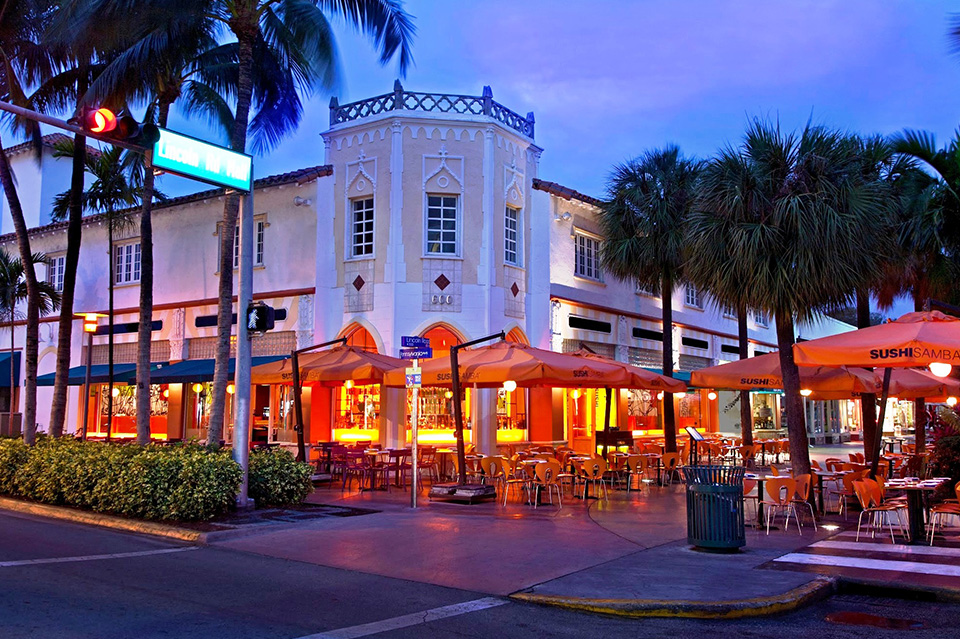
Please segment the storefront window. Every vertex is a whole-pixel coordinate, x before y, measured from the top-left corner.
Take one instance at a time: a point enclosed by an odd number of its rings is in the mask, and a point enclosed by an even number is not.
[[[455,420],[453,412],[453,394],[451,390],[438,387],[422,387],[419,392],[418,442],[425,444],[451,444],[455,442]],[[467,442],[472,441],[472,428],[471,413],[472,389],[468,388],[463,390],[463,401],[462,405],[464,424],[464,438]],[[407,393],[407,442],[411,441],[412,393]]]
[[[659,403],[656,398],[656,392],[643,389],[629,389],[627,399],[628,425],[631,430],[635,431],[635,435],[642,436],[648,431],[659,429],[659,412],[658,407]]]
[[[111,437],[122,438],[131,438],[137,435],[136,422],[137,407],[136,396],[136,385],[113,385],[112,404],[113,417],[110,425]],[[169,390],[167,385],[151,385],[150,390],[150,425],[151,439],[166,439]],[[111,404],[109,400],[111,394],[109,384],[98,384],[92,392],[96,394],[97,412],[97,419],[88,432],[88,436],[105,437],[107,433],[108,417]]]
[[[380,391],[380,385],[355,386],[351,384],[342,386],[335,390],[334,427],[334,439],[338,441],[379,441]]]

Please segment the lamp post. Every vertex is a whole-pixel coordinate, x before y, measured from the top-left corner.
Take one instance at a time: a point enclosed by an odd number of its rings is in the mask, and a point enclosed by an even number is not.
[[[87,336],[87,347],[85,369],[84,396],[81,438],[86,442],[87,436],[89,411],[90,393],[90,385],[92,358],[92,339],[97,330],[99,318],[106,316],[104,314],[96,313],[75,313],[75,316],[83,319],[83,331]]]

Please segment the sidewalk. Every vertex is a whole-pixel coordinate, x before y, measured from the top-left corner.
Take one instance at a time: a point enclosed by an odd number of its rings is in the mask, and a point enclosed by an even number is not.
[[[832,581],[805,570],[760,569],[774,559],[828,537],[827,531],[815,534],[808,524],[802,536],[793,530],[769,535],[748,528],[746,552],[723,556],[691,550],[686,544],[684,487],[646,488],[642,493],[610,491],[609,501],[565,499],[562,510],[548,505],[536,509],[511,500],[505,508],[492,503],[469,506],[425,501],[416,512],[408,508],[409,492],[342,493],[337,489],[320,488],[309,498],[315,502],[373,508],[381,512],[360,517],[310,522],[296,528],[222,542],[217,545],[276,557],[532,601],[618,614],[637,614],[638,600],[649,614],[683,616],[737,616],[785,611],[832,591]]]

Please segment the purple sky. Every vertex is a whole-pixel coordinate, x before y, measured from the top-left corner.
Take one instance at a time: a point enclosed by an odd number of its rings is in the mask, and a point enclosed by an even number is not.
[[[866,1],[722,2],[713,1],[654,2],[531,0],[488,0],[474,3],[407,0],[407,8],[416,18],[415,66],[403,81],[408,90],[479,94],[483,85],[492,85],[495,99],[521,114],[536,112],[538,144],[544,148],[540,176],[600,197],[611,165],[671,141],[690,154],[707,157],[720,146],[738,140],[748,118],[758,115],[778,118],[791,129],[808,120],[868,133],[891,133],[906,127],[931,130],[942,143],[960,123],[960,57],[951,54],[946,34],[950,11],[960,11],[960,2]],[[347,27],[338,26],[343,82],[337,93],[342,103],[390,91],[397,66],[380,67],[370,44]],[[289,170],[315,160],[305,149],[316,147],[315,162],[323,161],[319,134],[327,126],[329,94],[310,99],[301,129],[271,154],[257,160],[259,176]]]
[[[941,144],[951,135],[960,121],[960,56],[951,54],[947,33],[950,11],[960,11],[960,2],[835,0],[782,2],[690,0],[680,2],[642,1],[486,0],[482,2],[436,2],[432,0],[406,0],[418,28],[414,51],[416,65],[402,82],[410,90],[480,95],[483,84],[492,86],[495,99],[518,113],[536,112],[538,145],[544,148],[540,176],[600,197],[611,165],[667,143],[677,143],[686,153],[706,157],[724,144],[737,142],[751,116],[778,117],[786,128],[800,127],[807,119],[863,133],[892,133],[908,127],[933,131]],[[397,66],[379,67],[372,46],[350,29],[338,24],[343,81],[337,93],[341,103],[390,92]],[[255,160],[259,177],[322,162],[320,132],[327,128],[329,94],[310,99],[301,129],[269,155]],[[171,127],[203,135],[197,125],[174,120]],[[179,185],[167,184],[170,193],[180,192]]]

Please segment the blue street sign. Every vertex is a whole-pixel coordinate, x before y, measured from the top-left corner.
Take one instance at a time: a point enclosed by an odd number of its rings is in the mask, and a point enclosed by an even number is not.
[[[433,353],[431,348],[428,347],[424,348],[400,348],[400,358],[405,359],[429,359],[433,357]]]
[[[401,336],[401,346],[405,348],[430,348],[430,340],[427,338],[416,336]]]

